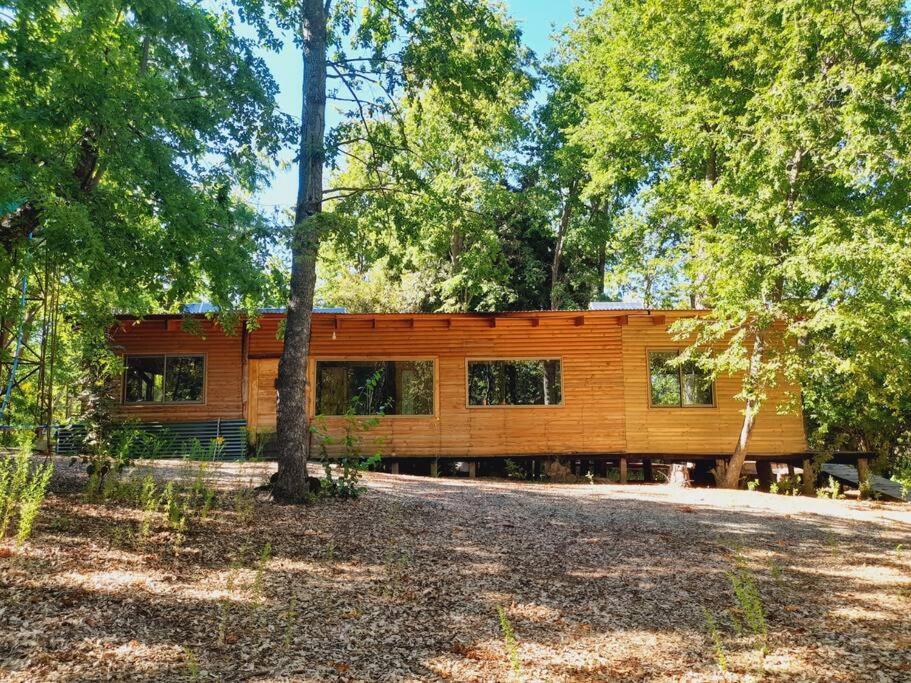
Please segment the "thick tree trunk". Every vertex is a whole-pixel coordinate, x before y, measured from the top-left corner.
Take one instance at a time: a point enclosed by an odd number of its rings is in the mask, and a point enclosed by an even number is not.
[[[326,89],[326,10],[322,0],[302,0],[303,87],[298,190],[294,231],[291,244],[292,262],[290,289],[283,350],[279,366],[277,428],[278,452],[278,471],[273,482],[273,496],[280,502],[296,503],[305,501],[308,495],[307,466],[310,433],[307,409],[307,370],[316,275],[316,264],[320,241],[319,224],[314,218],[322,209]]]
[[[759,401],[755,394],[758,389],[755,385],[757,380],[756,376],[760,369],[763,357],[764,343],[761,331],[756,331],[754,339],[747,379],[749,391],[754,394],[747,398],[740,435],[732,457],[724,469],[723,477],[718,481],[722,487],[732,489],[738,488],[741,473],[749,445],[759,407]]]

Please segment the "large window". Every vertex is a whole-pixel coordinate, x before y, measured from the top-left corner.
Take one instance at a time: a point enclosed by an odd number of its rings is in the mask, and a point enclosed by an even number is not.
[[[470,406],[534,405],[558,405],[562,403],[561,361],[556,359],[532,360],[488,360],[468,362],[468,402]]]
[[[345,415],[349,410],[356,415],[432,415],[434,406],[434,362],[430,360],[406,361],[316,361],[316,413],[323,415]]]
[[[673,351],[649,352],[649,368],[651,405],[655,407],[705,407],[714,405],[714,387],[710,377],[693,362],[675,363],[679,352]]]
[[[203,401],[205,361],[203,356],[176,355],[172,356],[129,356],[125,358],[124,402],[130,403],[199,402]]]

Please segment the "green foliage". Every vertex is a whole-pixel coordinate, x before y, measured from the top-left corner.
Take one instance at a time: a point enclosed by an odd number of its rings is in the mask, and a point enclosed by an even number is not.
[[[581,168],[572,166],[560,128],[566,98],[556,101],[532,123],[527,114],[533,91],[532,56],[521,46],[518,28],[493,2],[452,3],[439,0],[398,0],[392,3],[371,3],[358,13],[351,2],[335,3],[328,21],[332,59],[329,74],[348,103],[343,122],[327,135],[326,145],[333,173],[328,207],[335,218],[322,233],[328,241],[321,252],[319,301],[356,311],[411,310],[461,311],[551,306],[551,272],[558,241],[552,223],[563,204],[560,191],[570,178],[574,189],[570,203],[580,217],[590,205],[579,200]],[[565,264],[560,301],[578,306],[590,299],[597,272],[597,256],[584,246],[575,252],[570,241],[561,247]],[[541,170],[519,160],[521,153],[538,146],[548,149],[547,183]],[[283,3],[274,11],[282,27],[296,28],[296,9]],[[580,288],[573,279],[582,269],[570,268],[578,252],[588,275]],[[265,6],[258,7],[262,30],[270,34]],[[368,83],[384,83],[377,97]],[[367,51],[374,56],[346,58]]]
[[[240,571],[242,564],[242,558],[240,554],[232,559],[228,576],[226,580],[225,595],[219,601],[219,619],[217,629],[217,644],[222,647],[226,644],[231,607],[231,598],[236,585],[238,572]]]
[[[219,436],[209,440],[207,445],[203,446],[199,439],[194,438],[189,441],[189,449],[184,453],[183,458],[190,461],[214,461],[219,459],[223,455],[225,441],[224,437]]]
[[[832,476],[829,476],[827,486],[818,488],[816,490],[817,497],[821,498],[838,499],[844,498],[841,486]]]
[[[52,462],[32,467],[32,455],[30,443],[24,443],[14,455],[0,458],[0,540],[4,539],[8,530],[15,518],[17,525],[16,542],[19,547],[28,539],[31,534],[34,522],[42,505],[54,466]]]
[[[209,480],[208,471],[209,463],[202,463],[192,468],[187,462],[181,476],[162,486],[158,485],[150,472],[143,476],[112,473],[102,481],[97,473],[90,476],[86,488],[86,497],[89,501],[98,503],[124,505],[140,510],[141,514],[138,530],[128,529],[129,540],[145,543],[156,528],[166,529],[169,533],[170,545],[175,555],[179,554],[184,541],[193,524],[205,521],[216,503],[216,492]]]
[[[623,270],[637,274],[642,298],[710,307],[712,313],[680,323],[676,330],[692,346],[689,355],[713,373],[745,372],[741,395],[758,409],[774,385],[786,378],[802,383],[802,400],[815,445],[879,450],[897,455],[899,438],[909,427],[909,326],[911,322],[911,246],[907,241],[908,197],[911,181],[907,135],[911,117],[904,94],[911,79],[908,6],[899,0],[822,4],[794,2],[738,3],[606,0],[568,34],[563,46],[567,72],[579,83],[578,100],[585,114],[569,131],[569,140],[586,150],[590,180],[585,192],[619,198],[618,234]]]
[[[369,456],[364,455],[364,435],[377,425],[379,421],[377,417],[363,417],[358,415],[358,406],[365,404],[365,397],[373,394],[382,377],[382,371],[377,371],[367,379],[360,393],[351,397],[343,418],[341,434],[334,435],[328,424],[328,417],[319,415],[310,426],[311,433],[315,436],[318,453],[324,469],[324,477],[321,483],[321,494],[343,498],[356,498],[367,489],[359,483],[363,473],[379,465],[381,458],[379,452]],[[338,476],[333,476],[333,460],[337,465],[339,472]],[[329,451],[340,451],[337,455]]]
[[[129,10],[96,0],[23,2],[12,0],[0,18],[0,53],[15,57],[0,61],[0,157],[0,201],[19,196],[26,202],[6,220],[3,245],[10,254],[12,245],[31,231],[47,242],[52,262],[65,263],[67,297],[78,322],[92,325],[107,321],[113,306],[143,313],[158,305],[172,306],[208,288],[211,298],[233,309],[247,295],[263,289],[255,259],[268,227],[243,200],[243,195],[256,189],[270,173],[265,159],[276,155],[290,130],[289,121],[278,112],[274,100],[277,88],[263,61],[254,54],[253,43],[236,35],[230,10],[178,0],[168,0],[151,11],[142,7]]]
[[[724,647],[723,638],[713,615],[707,610],[703,608],[704,617],[709,635],[712,641],[715,658],[717,664],[722,673],[727,673],[727,659]]]
[[[801,486],[800,477],[796,476],[785,476],[774,482],[770,486],[770,493],[785,495],[800,495]]]
[[[282,643],[282,649],[286,651],[290,650],[294,635],[295,627],[298,617],[297,599],[296,594],[292,592],[287,608],[283,614],[284,626],[284,631]]]
[[[749,632],[760,640],[762,654],[768,654],[768,628],[765,615],[765,611],[755,578],[742,559],[738,558],[737,565],[733,571],[728,574],[739,612]]]
[[[87,466],[88,473],[92,479],[91,495],[103,485],[104,476],[111,470],[121,471],[129,462],[129,446],[135,437],[129,428],[121,429],[115,417],[117,379],[121,370],[120,360],[102,344],[88,344],[79,362],[82,372],[78,379],[79,392],[78,396],[81,407],[81,419],[86,431],[80,458]]]
[[[254,462],[258,462],[262,460],[266,449],[270,444],[275,436],[274,430],[258,429],[255,427],[249,427],[244,430],[244,436],[247,443],[247,460]]]
[[[513,294],[503,285],[510,269],[497,226],[509,220],[504,214],[521,199],[502,184],[509,171],[503,157],[518,143],[520,130],[516,110],[526,96],[527,82],[506,79],[499,99],[474,105],[478,112],[473,123],[467,126],[439,92],[431,89],[408,102],[402,102],[402,134],[408,143],[378,167],[350,162],[332,181],[342,187],[375,185],[378,179],[397,188],[390,193],[358,194],[340,199],[333,210],[348,217],[345,229],[334,233],[320,270],[327,278],[319,299],[360,309],[439,310],[454,311],[508,307]],[[350,152],[359,158],[377,159],[366,144]]]
[[[609,207],[599,199],[582,197],[584,170],[579,149],[567,142],[561,126],[573,119],[571,87],[558,69],[548,75],[555,93],[529,117],[531,91],[522,61],[516,61],[496,100],[478,102],[473,122],[467,126],[434,89],[399,103],[403,133],[408,142],[377,169],[360,160],[376,158],[364,143],[334,179],[339,186],[358,187],[407,173],[394,191],[343,196],[333,208],[350,219],[321,253],[319,301],[356,311],[495,310],[586,307],[589,300],[600,292],[610,214]],[[528,159],[517,160],[516,150],[524,150]]]
[[[140,529],[140,537],[143,541],[150,535],[153,519],[159,508],[159,500],[157,492],[157,488],[153,476],[150,474],[143,479],[140,497],[140,504],[143,514]]]
[[[250,588],[254,603],[258,606],[262,599],[264,584],[265,569],[272,557],[272,549],[271,542],[267,542],[261,550],[255,565],[255,569],[254,578]]]
[[[364,434],[378,424],[377,418],[366,418],[355,416],[353,408],[349,408],[345,416],[341,435],[333,436],[326,425],[325,417],[318,417],[311,426],[311,430],[315,436],[319,454],[324,468],[324,477],[321,483],[321,492],[325,495],[343,498],[356,498],[367,489],[360,482],[363,472],[373,469],[380,463],[381,457],[378,453],[366,457],[362,449]],[[330,448],[341,445],[341,454],[336,457],[330,455]],[[333,461],[337,464],[337,475],[333,476]]]
[[[183,651],[184,653],[185,665],[189,679],[192,681],[200,680],[201,671],[198,659],[191,648],[187,646],[184,646]]]
[[[911,451],[908,447],[908,443],[911,438],[911,431],[910,431],[902,437],[901,444],[893,461],[891,478],[902,486],[903,495],[906,495],[911,489]]]
[[[21,320],[27,344],[22,353],[28,362],[45,362],[44,373],[20,373],[22,391],[14,391],[9,417],[12,424],[42,424],[47,420],[85,423],[89,432],[88,447],[98,469],[111,470],[119,456],[101,451],[107,435],[98,430],[109,411],[118,369],[103,343],[115,312],[147,313],[175,309],[184,301],[202,298],[218,303],[228,324],[236,313],[274,299],[274,269],[267,269],[276,227],[249,204],[248,198],[268,180],[275,158],[293,131],[292,120],[279,112],[274,101],[278,89],[252,41],[237,35],[235,7],[170,0],[155,5],[122,7],[99,0],[9,0],[0,14],[0,212],[0,318],[4,334],[10,335]],[[47,316],[19,313],[17,291],[30,265],[29,298],[38,301],[47,293]]]
[[[505,608],[501,606],[497,606],[497,613],[501,632],[513,674],[517,677],[522,677],[522,669],[521,660],[519,655],[517,642],[513,628],[510,622]]]
[[[514,479],[526,479],[528,475],[522,465],[514,460],[510,459],[506,459],[504,462],[507,478]]]

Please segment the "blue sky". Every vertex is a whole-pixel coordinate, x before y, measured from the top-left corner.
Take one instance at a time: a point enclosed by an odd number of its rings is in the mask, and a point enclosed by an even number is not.
[[[505,5],[521,27],[525,44],[540,57],[546,56],[552,46],[552,35],[572,21],[577,6],[583,4],[582,0],[506,0]],[[282,110],[296,116],[300,114],[301,62],[299,53],[289,44],[280,54],[268,53],[264,55],[281,89],[279,100]],[[261,192],[255,199],[266,210],[293,206],[296,195],[296,170],[288,163],[293,155],[289,151],[284,159],[286,167],[277,171],[270,188]],[[330,113],[328,117],[330,122],[335,118]]]

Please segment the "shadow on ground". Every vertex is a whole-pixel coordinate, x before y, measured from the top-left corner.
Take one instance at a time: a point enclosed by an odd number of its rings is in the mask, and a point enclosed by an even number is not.
[[[52,497],[27,554],[0,560],[0,673],[9,680],[62,679],[179,680],[196,677],[226,680],[508,680],[520,675],[530,680],[721,680],[719,652],[709,632],[707,614],[714,619],[731,678],[778,680],[908,680],[911,676],[911,627],[907,616],[911,591],[911,536],[903,508],[712,490],[678,490],[665,487],[559,486],[370,475],[370,490],[356,502],[328,501],[304,509],[257,502],[251,523],[242,522],[228,500],[210,519],[194,523],[176,553],[171,532],[159,530],[144,541],[138,538],[140,513],[122,506],[84,503],[73,490]],[[730,574],[736,570],[757,583],[767,628],[768,655],[761,655],[762,636],[750,633],[748,615],[734,596]],[[502,606],[515,636],[515,648],[506,644],[496,609]],[[267,562],[258,560],[267,542],[272,552]]]

